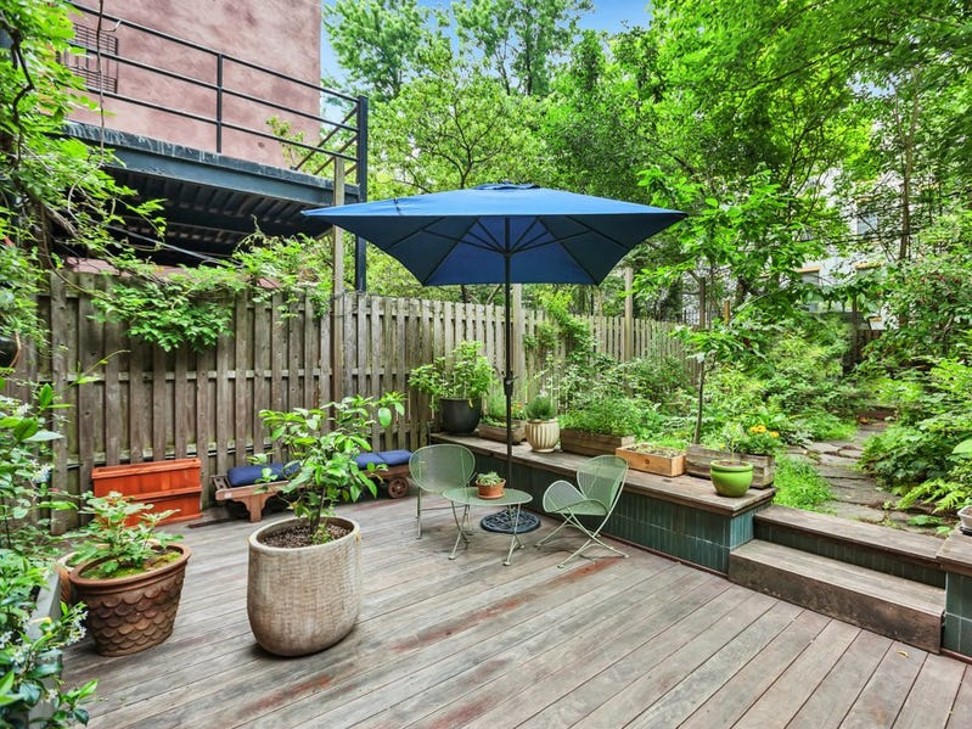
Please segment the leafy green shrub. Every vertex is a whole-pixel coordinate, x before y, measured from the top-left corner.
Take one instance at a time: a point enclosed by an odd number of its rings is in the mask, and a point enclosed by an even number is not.
[[[437,406],[437,400],[444,397],[448,398],[477,400],[485,396],[496,381],[496,375],[490,362],[482,352],[483,345],[476,341],[464,341],[459,343],[448,356],[437,357],[433,363],[422,365],[411,370],[409,377],[410,386],[429,395],[433,400],[433,408]]]
[[[551,396],[544,394],[540,394],[533,398],[526,406],[526,417],[531,420],[550,420],[556,417],[557,411],[556,404]]]
[[[652,409],[644,403],[630,398],[618,397],[592,399],[582,405],[561,415],[561,424],[563,428],[608,435],[622,436],[638,434],[644,427],[646,410]]]
[[[794,420],[794,425],[798,431],[802,433],[806,439],[818,441],[847,440],[853,436],[857,429],[857,425],[853,420],[841,417],[821,410],[811,409],[800,413]]]
[[[813,511],[824,511],[822,505],[833,498],[829,485],[810,463],[785,456],[777,458],[776,472],[774,484],[776,491],[773,502],[786,506]]]

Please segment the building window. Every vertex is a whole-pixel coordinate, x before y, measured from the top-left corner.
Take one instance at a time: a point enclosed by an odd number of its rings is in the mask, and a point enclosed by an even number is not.
[[[63,64],[83,79],[88,90],[96,92],[117,93],[118,79],[118,37],[103,31],[99,34],[95,28],[76,23],[74,27],[75,33],[72,50],[62,58]]]

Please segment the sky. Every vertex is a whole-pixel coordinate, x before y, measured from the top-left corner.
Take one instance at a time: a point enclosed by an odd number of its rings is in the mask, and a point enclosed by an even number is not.
[[[593,0],[594,10],[581,17],[580,24],[582,28],[611,32],[618,32],[626,27],[646,26],[651,18],[647,10],[650,0]],[[325,33],[322,38],[322,69],[326,74],[340,77],[344,75],[337,66],[333,52],[327,42]],[[449,6],[448,0],[419,0],[419,4],[431,8]],[[324,4],[331,4],[332,0],[323,0]]]

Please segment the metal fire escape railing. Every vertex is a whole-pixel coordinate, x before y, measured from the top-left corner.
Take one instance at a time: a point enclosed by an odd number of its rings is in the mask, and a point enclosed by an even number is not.
[[[367,201],[368,119],[368,98],[363,96],[351,96],[315,83],[304,81],[245,60],[128,20],[102,13],[78,3],[71,3],[83,19],[87,18],[89,26],[76,34],[74,46],[85,53],[64,58],[66,65],[73,68],[100,97],[117,100],[197,122],[213,128],[213,148],[218,154],[223,152],[224,132],[228,130],[280,143],[291,169],[317,177],[333,176],[336,159],[346,162],[345,175],[357,185],[357,201]],[[145,72],[207,90],[212,94],[212,114],[196,113],[177,109],[162,102],[118,92],[117,72],[113,80],[102,68],[105,63],[135,68]],[[214,83],[166,69],[126,56],[124,47],[109,39],[108,32],[114,33],[119,27],[173,44],[175,52],[189,50],[211,58]],[[319,114],[308,113],[227,85],[224,72],[229,64],[319,94]],[[294,117],[308,120],[319,127],[319,139],[315,144],[293,137],[289,138],[229,120],[224,113],[225,101],[235,99]],[[365,242],[358,238],[355,249],[355,288],[362,292],[366,285]],[[325,116],[328,109],[337,111],[338,120]]]

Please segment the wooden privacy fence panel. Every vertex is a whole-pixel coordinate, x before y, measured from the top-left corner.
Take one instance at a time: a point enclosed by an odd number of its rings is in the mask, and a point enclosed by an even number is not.
[[[213,503],[210,476],[246,462],[249,456],[271,448],[258,413],[263,409],[283,410],[313,406],[354,393],[375,396],[393,389],[408,394],[406,413],[386,432],[373,435],[375,449],[415,448],[425,442],[429,415],[427,397],[408,391],[407,374],[413,368],[448,353],[462,340],[482,341],[487,355],[501,373],[505,361],[504,314],[500,306],[345,294],[328,315],[316,317],[306,302],[284,310],[279,296],[260,302],[240,297],[233,306],[232,335],[221,337],[215,348],[199,353],[185,347],[170,353],[129,336],[125,326],[99,321],[89,296],[53,277],[49,295],[40,298],[40,312],[51,327],[51,350],[43,355],[29,347],[7,390],[25,398],[29,388],[17,382],[52,383],[67,407],[59,411],[61,439],[54,442],[54,485],[74,495],[90,489],[92,467],[196,456],[202,461],[203,506]],[[682,356],[681,344],[667,336],[674,325],[636,320],[631,325],[634,357],[656,354]],[[625,325],[621,317],[591,317],[590,322],[599,350],[621,360]],[[519,382],[528,382],[543,367],[536,353],[524,352],[521,342],[514,342],[514,370]],[[545,314],[523,309],[514,330],[533,337]],[[77,275],[84,288],[105,287],[103,276]],[[342,345],[332,348],[332,327],[340,327]],[[61,527],[71,526],[74,516],[61,512]]]

